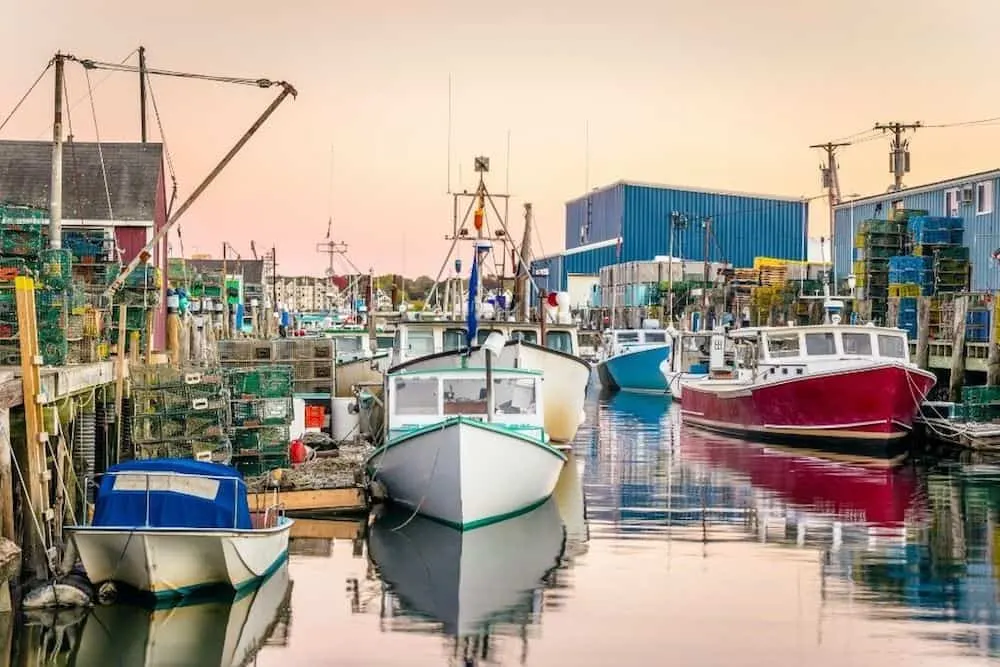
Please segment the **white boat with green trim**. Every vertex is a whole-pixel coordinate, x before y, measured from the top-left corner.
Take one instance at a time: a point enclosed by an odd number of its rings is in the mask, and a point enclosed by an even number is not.
[[[552,495],[567,456],[551,445],[544,428],[543,375],[537,370],[492,368],[490,355],[486,355],[486,367],[477,367],[397,371],[386,377],[387,435],[384,444],[372,453],[365,464],[370,477],[383,485],[390,500],[422,515],[459,529],[468,530],[523,514],[543,504]]]

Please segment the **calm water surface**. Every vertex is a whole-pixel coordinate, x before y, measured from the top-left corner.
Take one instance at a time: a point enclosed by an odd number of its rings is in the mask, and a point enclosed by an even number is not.
[[[409,514],[386,513],[369,524],[303,522],[288,565],[256,595],[230,606],[151,614],[107,607],[67,632],[75,648],[56,657],[59,663],[82,665],[228,665],[245,657],[258,666],[645,665],[980,665],[999,659],[997,514],[1000,507],[1000,466],[987,463],[914,464],[894,472],[866,461],[838,459],[710,436],[685,428],[661,398],[621,394],[607,401],[594,396],[555,501],[524,517],[461,535]],[[51,641],[52,632],[33,626],[24,639]]]

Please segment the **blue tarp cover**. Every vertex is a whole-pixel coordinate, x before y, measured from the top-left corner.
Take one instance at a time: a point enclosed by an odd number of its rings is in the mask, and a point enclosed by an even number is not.
[[[183,459],[149,459],[122,463],[111,467],[103,478],[96,494],[93,525],[99,527],[143,527],[197,529],[252,529],[245,484],[239,472],[234,468],[219,464]],[[142,473],[156,473],[149,476],[150,486],[147,521],[146,481]],[[122,473],[140,473],[134,476],[122,478]],[[166,472],[191,477],[166,476]],[[120,480],[116,489],[116,479]]]

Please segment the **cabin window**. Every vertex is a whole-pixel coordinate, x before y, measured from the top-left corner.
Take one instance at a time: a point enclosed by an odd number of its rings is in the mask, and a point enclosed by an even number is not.
[[[774,358],[791,357],[798,356],[800,351],[799,344],[799,338],[797,334],[790,334],[780,335],[769,335],[768,342],[768,348],[770,356]]]
[[[615,335],[618,343],[635,343],[639,341],[639,336],[638,332],[619,332]]]
[[[530,330],[523,330],[519,329],[512,332],[511,339],[515,341],[521,341],[529,343],[537,344],[538,339],[537,332]]]
[[[883,357],[902,358],[906,358],[906,346],[902,337],[893,335],[878,335],[878,341],[879,355]]]
[[[355,354],[361,352],[363,348],[362,341],[362,337],[348,336],[340,336],[335,338],[335,344],[337,355],[348,354]]]
[[[809,333],[805,334],[806,351],[808,355],[833,355],[837,353],[834,334],[831,332],[823,333]]]
[[[448,379],[443,379],[444,391],[443,395],[444,401],[444,415],[487,415],[487,396],[485,377],[470,378]]]
[[[466,343],[466,331],[463,329],[448,328],[443,333],[443,351],[461,350],[465,345]]]
[[[657,332],[647,331],[644,335],[646,343],[666,343],[666,336],[665,332]]]
[[[489,335],[495,332],[502,333],[496,330],[490,329],[480,329],[477,333],[477,343],[480,345],[484,344]]]
[[[433,354],[434,352],[434,337],[432,331],[414,331],[410,330],[407,336],[408,350],[408,355],[416,357]]]
[[[436,378],[397,378],[395,384],[395,411],[397,415],[438,415],[439,383]]]
[[[546,347],[569,354],[574,354],[572,337],[569,332],[561,331],[548,331],[546,334]]]
[[[870,356],[872,354],[871,339],[870,335],[866,333],[843,333],[842,336],[845,354],[852,355]]]
[[[494,413],[500,415],[536,415],[536,386],[533,378],[502,378],[494,380]]]
[[[393,347],[394,343],[394,338],[390,336],[377,336],[376,339],[377,349],[384,350]]]

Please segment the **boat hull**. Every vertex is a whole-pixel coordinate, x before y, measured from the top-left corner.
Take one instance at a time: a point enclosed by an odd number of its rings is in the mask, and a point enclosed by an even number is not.
[[[283,516],[276,528],[231,531],[148,528],[137,529],[84,526],[67,528],[75,544],[88,577],[95,586],[107,582],[125,585],[133,590],[160,598],[184,598],[211,588],[239,590],[253,585],[276,570],[287,558],[289,534],[293,521]]]
[[[892,455],[896,453],[896,443],[910,432],[918,407],[935,383],[934,375],[895,363],[854,369],[843,369],[784,380],[754,384],[713,380],[684,383],[682,417],[685,422],[702,428],[753,439],[815,445],[821,441],[825,446],[873,455]]]
[[[587,363],[575,356],[540,346],[512,341],[505,346],[498,360],[494,361],[494,366],[520,368],[542,371],[544,379],[542,392],[545,406],[544,427],[550,439],[558,443],[567,443],[572,441],[585,418],[584,406],[591,369]],[[482,348],[475,347],[467,358],[464,351],[458,350],[430,355],[399,364],[390,370],[429,370],[461,367],[465,363],[471,366],[485,366]]]
[[[603,386],[607,389],[661,394],[667,392],[667,383],[659,366],[669,358],[670,345],[663,345],[626,352],[601,361],[597,367],[598,376]]]
[[[674,401],[681,402],[683,394],[683,384],[686,382],[692,382],[707,379],[708,374],[698,374],[683,372],[674,372],[667,369],[668,360],[662,363],[660,366],[661,373],[664,378],[667,387],[666,392],[671,396]]]
[[[567,456],[549,445],[480,421],[462,417],[453,417],[431,426],[422,428],[393,438],[370,456],[366,466],[371,477],[384,485],[390,500],[415,512],[461,530],[467,530],[490,524],[528,512],[546,501],[552,495]]]

